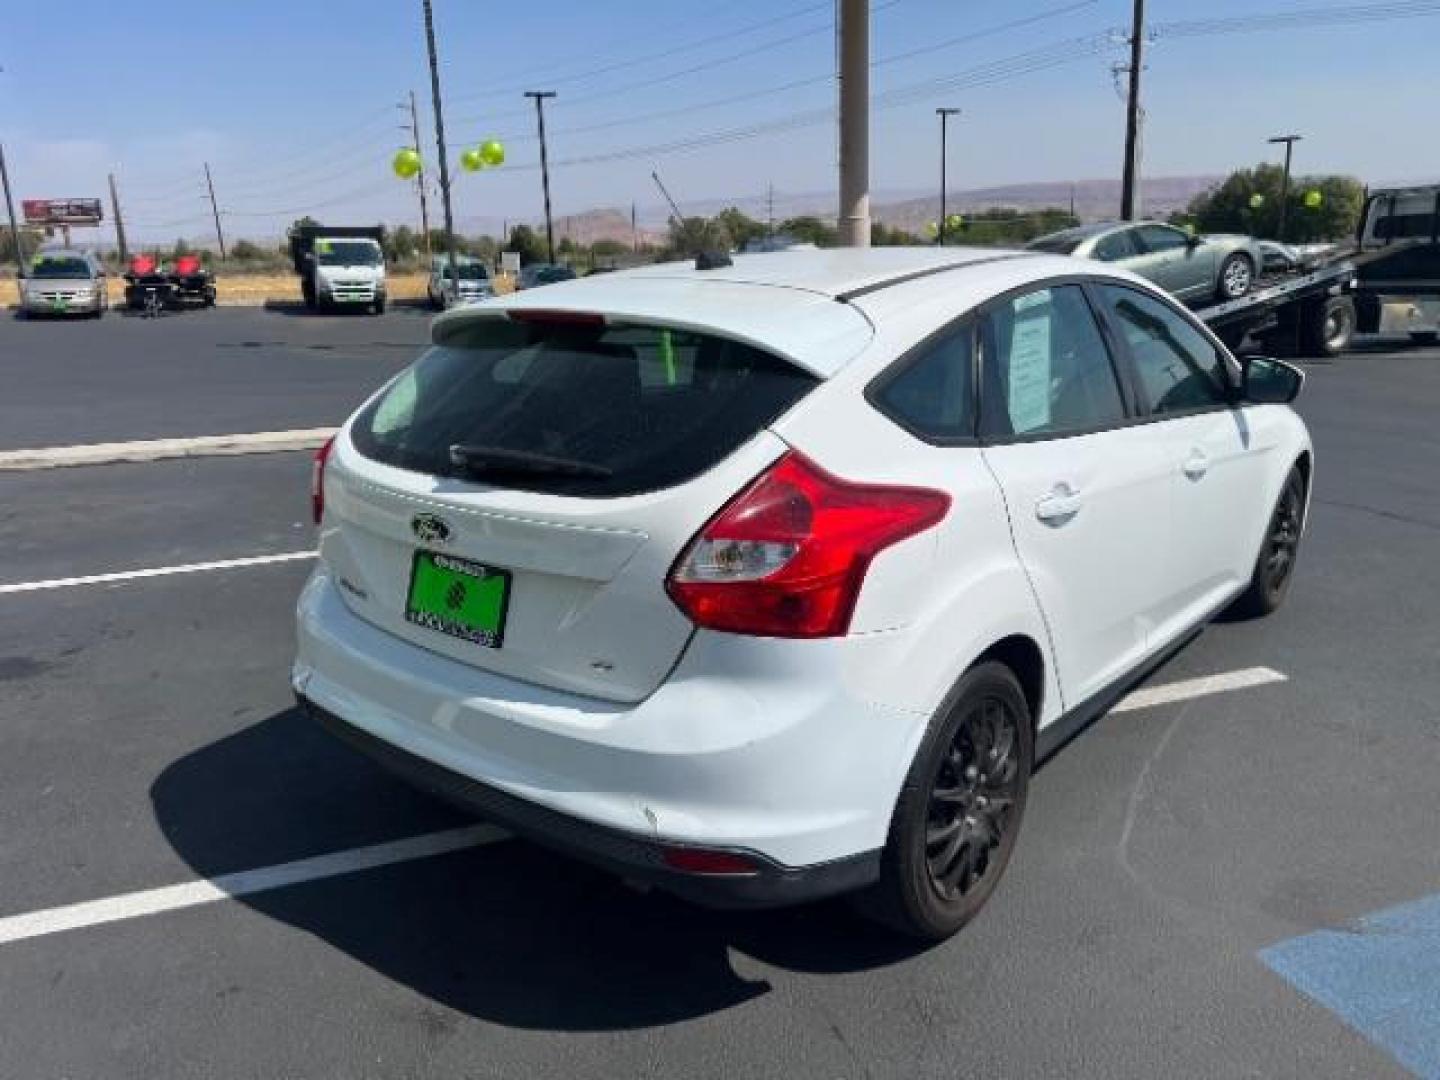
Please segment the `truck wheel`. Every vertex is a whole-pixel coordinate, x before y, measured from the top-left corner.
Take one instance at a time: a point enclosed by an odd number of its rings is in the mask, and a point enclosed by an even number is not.
[[[372,305],[372,312],[376,315],[381,315],[385,312],[386,306],[386,302],[384,298],[379,298],[374,301]]]
[[[317,310],[317,303],[316,292],[312,281],[306,279],[302,281],[302,294],[305,305],[309,310],[313,311]]]
[[[1302,346],[1306,356],[1335,357],[1345,351],[1354,336],[1357,318],[1354,303],[1348,296],[1336,296],[1312,305],[1303,313]]]
[[[1430,331],[1424,331],[1422,332],[1412,332],[1409,336],[1413,344],[1421,346],[1433,346],[1440,342],[1440,332]]]
[[[1217,299],[1222,302],[1240,299],[1249,294],[1253,286],[1255,277],[1255,268],[1250,258],[1242,253],[1235,253],[1226,258],[1220,268],[1217,285]]]

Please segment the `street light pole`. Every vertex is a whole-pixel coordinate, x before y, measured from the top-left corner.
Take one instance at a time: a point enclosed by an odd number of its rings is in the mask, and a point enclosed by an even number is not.
[[[554,264],[556,260],[548,170],[548,157],[544,118],[543,103],[545,99],[557,97],[555,91],[530,91],[523,95],[533,99],[536,107],[542,171],[542,184],[544,204],[548,254],[549,263]]]
[[[433,255],[428,212],[428,202],[425,187],[425,176],[422,163],[416,174],[416,180],[420,206],[423,240],[427,268],[431,265]],[[410,130],[416,154],[420,153],[420,140],[417,107],[415,93],[411,89],[409,97]],[[402,103],[400,109],[406,108]]]
[[[940,145],[940,203],[938,231],[938,246],[945,247],[946,235],[947,207],[947,125],[950,116],[961,114],[961,109],[952,107],[937,107],[936,112],[940,119],[941,136]]]
[[[450,294],[452,299],[458,297],[458,261],[454,231],[450,184],[443,121],[442,105],[431,0],[422,0],[432,94],[445,233],[449,270]]]
[[[1303,140],[1303,136],[1293,134],[1284,136],[1272,137],[1267,141],[1271,144],[1284,144],[1286,149],[1279,214],[1277,241],[1284,243],[1286,231],[1288,204],[1293,150],[1293,143]]]

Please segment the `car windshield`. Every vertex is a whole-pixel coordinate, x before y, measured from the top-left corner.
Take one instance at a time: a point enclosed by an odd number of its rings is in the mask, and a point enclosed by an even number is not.
[[[316,241],[315,252],[318,263],[325,266],[375,266],[381,263],[381,253],[377,244],[369,241]]]
[[[422,473],[522,489],[586,497],[611,497],[661,489],[694,477],[734,451],[817,385],[815,377],[758,348],[713,335],[639,325],[486,319],[456,329],[446,343],[431,349],[358,416],[351,430],[356,448],[372,460]]]
[[[476,281],[484,281],[489,279],[488,269],[482,264],[459,264],[458,269],[458,276],[459,280]],[[436,269],[436,275],[448,280],[452,275],[449,266],[443,266]]]
[[[30,277],[46,279],[90,279],[92,270],[84,258],[69,256],[42,256],[36,258],[31,267]]]
[[[1029,250],[1040,252],[1064,255],[1071,255],[1083,241],[1083,237],[1058,235],[1036,239],[1027,245]]]

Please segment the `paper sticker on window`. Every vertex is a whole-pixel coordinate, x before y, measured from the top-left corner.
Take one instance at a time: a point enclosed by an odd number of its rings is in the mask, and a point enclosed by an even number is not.
[[[1051,295],[1048,289],[1017,299],[1012,305],[1014,320],[1009,351],[1009,395],[1008,408],[1012,429],[1017,435],[1047,427],[1051,421]]]

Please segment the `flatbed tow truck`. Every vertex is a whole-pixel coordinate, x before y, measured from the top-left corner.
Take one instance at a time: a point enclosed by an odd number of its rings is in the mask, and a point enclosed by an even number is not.
[[[1262,278],[1253,292],[1239,299],[1199,308],[1194,313],[1233,349],[1249,338],[1257,340],[1266,351],[1276,355],[1332,357],[1346,350],[1357,330],[1367,333],[1407,333],[1418,344],[1434,343],[1440,336],[1440,190],[1440,186],[1379,191],[1368,195],[1355,244],[1332,251],[1289,274]]]

